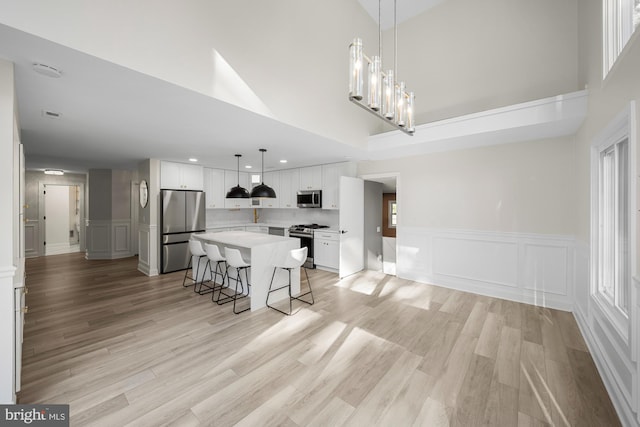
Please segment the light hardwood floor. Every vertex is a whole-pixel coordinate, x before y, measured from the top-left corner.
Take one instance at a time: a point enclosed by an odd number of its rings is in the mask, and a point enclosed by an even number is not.
[[[149,278],[136,271],[137,258],[113,261],[86,261],[81,254],[67,254],[27,260],[28,307],[24,339],[23,382],[20,403],[70,403],[71,425],[148,426],[170,425],[317,426],[445,426],[449,425],[538,426],[617,426],[619,421],[572,314],[430,286],[367,271],[340,281],[336,275],[317,270],[309,271],[317,304],[303,307],[291,318],[271,310],[233,315],[229,305],[220,306],[182,286],[182,272]]]

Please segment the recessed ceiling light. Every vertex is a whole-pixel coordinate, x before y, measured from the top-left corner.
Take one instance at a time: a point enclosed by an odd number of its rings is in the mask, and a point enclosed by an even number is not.
[[[63,170],[51,169],[45,169],[44,172],[44,174],[51,175],[64,175],[64,171]]]
[[[280,163],[287,163],[287,160],[286,159],[282,159],[281,161],[280,159]]]
[[[33,70],[38,73],[45,76],[53,78],[59,78],[62,76],[62,72],[56,68],[45,64],[38,63],[34,63],[33,66]]]
[[[245,165],[246,170],[247,169],[251,169],[253,167],[250,165]]]
[[[196,162],[199,160],[196,158],[189,158],[188,160],[191,162]]]

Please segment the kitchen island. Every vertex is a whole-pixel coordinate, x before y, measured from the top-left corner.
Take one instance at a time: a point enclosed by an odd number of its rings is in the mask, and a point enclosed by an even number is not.
[[[236,248],[240,250],[245,261],[250,263],[249,281],[251,285],[251,292],[250,305],[252,311],[265,307],[267,294],[275,264],[280,264],[291,250],[300,248],[300,242],[299,238],[293,238],[241,231],[223,231],[225,232],[208,233],[193,235],[204,243],[216,244],[224,256],[224,247]],[[300,291],[300,269],[294,269],[291,274],[291,292],[295,297]],[[287,283],[288,277],[286,270],[278,269],[274,279],[274,288],[280,287]],[[270,303],[287,298],[288,294],[285,288],[270,296]],[[203,271],[206,264],[206,257],[200,260],[200,271]],[[232,291],[235,287],[235,281],[227,283]],[[235,270],[229,269],[233,278],[236,274]],[[195,257],[192,261],[195,266],[198,261]],[[206,278],[210,277],[209,271],[206,271]]]

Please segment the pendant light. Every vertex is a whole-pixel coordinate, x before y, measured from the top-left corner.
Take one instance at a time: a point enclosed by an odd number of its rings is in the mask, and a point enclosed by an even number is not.
[[[238,182],[237,186],[231,188],[226,195],[226,198],[250,198],[249,192],[244,188],[240,186],[239,181],[239,163],[241,154],[236,154],[235,156],[237,159],[237,174]]]
[[[251,198],[276,198],[276,194],[274,190],[269,186],[264,184],[264,153],[268,150],[264,149],[259,150],[262,154],[262,171],[261,176],[262,180],[261,184],[253,188],[251,192]]]

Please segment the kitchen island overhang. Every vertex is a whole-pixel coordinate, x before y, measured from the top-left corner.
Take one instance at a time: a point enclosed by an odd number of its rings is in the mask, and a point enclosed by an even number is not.
[[[241,231],[223,231],[225,232],[205,233],[194,235],[195,238],[205,243],[217,245],[223,255],[225,247],[235,248],[240,250],[245,261],[251,264],[249,279],[251,286],[250,304],[251,312],[266,307],[266,299],[275,265],[281,264],[291,250],[300,248],[300,239],[296,238]],[[291,293],[294,297],[300,293],[300,268],[291,270]],[[283,287],[288,281],[288,274],[286,270],[277,269],[275,274],[273,288]],[[195,266],[200,262],[199,271],[205,271],[204,280],[210,279],[209,269],[204,270],[207,260],[193,257],[191,264]],[[286,288],[279,291],[272,293],[270,297],[270,303],[289,298]],[[235,282],[226,282],[232,291],[235,286]],[[230,268],[231,275],[235,278],[235,270]]]

